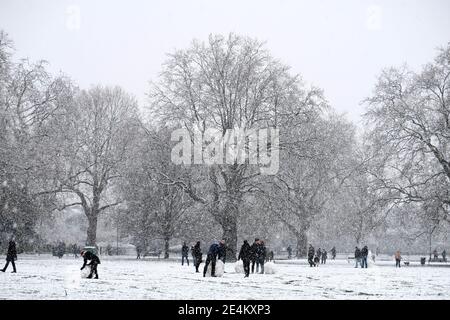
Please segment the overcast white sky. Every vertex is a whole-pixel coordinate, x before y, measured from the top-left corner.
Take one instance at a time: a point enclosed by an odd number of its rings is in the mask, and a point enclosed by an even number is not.
[[[359,102],[371,93],[377,75],[383,67],[405,63],[416,69],[431,60],[435,54],[435,48],[450,42],[450,0],[402,1],[398,0],[374,1],[316,1],[260,1],[229,0],[217,1],[137,1],[86,0],[80,1],[42,0],[0,0],[0,28],[6,31],[15,43],[18,57],[28,57],[33,60],[44,59],[49,61],[53,72],[62,71],[70,76],[83,88],[95,84],[117,84],[136,95],[140,102],[144,103],[149,80],[155,80],[167,53],[176,48],[186,48],[193,38],[207,39],[208,34],[234,32],[267,41],[267,46],[274,56],[292,67],[293,72],[302,74],[305,80],[323,88],[327,98],[336,110],[347,113],[350,119],[359,122],[362,109]]]

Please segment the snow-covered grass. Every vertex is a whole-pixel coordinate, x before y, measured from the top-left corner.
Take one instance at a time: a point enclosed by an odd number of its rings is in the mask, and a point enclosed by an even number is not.
[[[226,271],[223,277],[213,278],[203,278],[201,273],[195,273],[194,266],[183,266],[177,261],[168,261],[154,259],[136,260],[131,257],[103,257],[99,270],[100,280],[82,279],[80,275],[82,260],[71,257],[58,258],[45,255],[38,256],[20,255],[17,262],[18,274],[12,274],[10,269],[5,273],[0,273],[0,299],[198,299],[202,300],[211,299],[450,299],[450,267],[426,266],[412,265],[396,269],[394,262],[384,262],[366,269],[355,269],[353,265],[344,260],[328,261],[326,265],[315,268],[311,268],[302,261],[295,260],[283,261],[275,264],[277,273],[268,275],[251,274],[249,278],[244,278],[243,274],[235,272],[234,264],[228,263],[224,266]]]

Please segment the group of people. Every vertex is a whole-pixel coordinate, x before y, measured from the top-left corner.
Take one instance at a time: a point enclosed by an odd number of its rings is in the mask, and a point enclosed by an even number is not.
[[[91,267],[91,270],[88,278],[92,278],[95,274],[95,279],[98,279],[97,265],[100,264],[100,260],[98,256],[93,253],[89,251],[81,251],[81,255],[84,260],[83,266],[81,268],[82,271],[87,265]],[[6,259],[6,263],[3,269],[0,269],[1,272],[6,272],[7,269],[10,263],[13,269],[12,273],[16,273],[17,271],[15,263],[15,260],[17,260],[17,256],[16,241],[12,237],[8,244]]]
[[[52,245],[52,255],[61,258],[66,254],[68,253],[73,254],[74,258],[78,258],[78,254],[79,254],[81,249],[76,243],[72,244],[66,245],[66,243],[62,241],[58,241],[57,245]]]
[[[355,259],[355,268],[358,268],[358,264],[359,266],[360,264],[361,268],[367,268],[367,262],[369,251],[367,246],[364,246],[361,250],[360,248],[356,246],[355,249],[355,255],[354,253]]]
[[[249,277],[250,271],[255,274],[255,265],[256,267],[256,273],[264,273],[264,263],[267,261],[272,261],[274,256],[273,250],[268,252],[263,240],[256,238],[252,246],[245,239],[239,251],[238,260],[242,260],[244,267],[245,277]],[[205,277],[210,264],[211,266],[211,276],[215,277],[216,262],[218,259],[225,263],[226,249],[225,240],[214,241],[209,248],[203,270],[203,276]],[[189,249],[188,245],[184,242],[181,249],[182,260],[180,264],[184,265],[185,261],[189,266],[189,250],[191,252],[196,272],[200,272],[199,267],[203,260],[203,254],[201,248],[201,242],[197,240],[196,244]]]
[[[436,248],[433,252],[433,256],[434,260],[438,260],[439,259],[439,255],[437,250]],[[441,254],[444,262],[446,262],[446,250],[444,249]]]
[[[256,238],[254,242],[251,247],[247,240],[244,240],[243,245],[242,245],[238,256],[238,260],[242,260],[244,269],[245,277],[249,277],[250,271],[250,264],[251,266],[251,272],[254,273],[255,271],[255,264],[256,266],[256,273],[264,274],[264,264],[266,259],[270,261],[273,260],[273,251],[270,251],[267,255],[267,249],[263,240]]]
[[[221,240],[219,241],[215,241],[211,244],[207,253],[207,257],[205,263],[203,271],[203,276],[205,277],[209,266],[211,263],[211,276],[215,278],[216,263],[218,259],[225,263],[226,251],[225,240]],[[201,248],[201,242],[197,241],[195,245],[191,247],[190,251],[193,258],[193,261],[196,272],[200,272],[199,269],[200,264],[203,262],[203,254]],[[182,259],[182,265],[184,265],[185,259],[188,266],[189,264],[189,248],[185,242],[184,242],[181,249]]]
[[[317,252],[312,245],[313,244],[309,244],[308,253],[308,262],[311,268],[312,267],[316,267],[320,264],[326,264],[326,260],[328,259],[328,252],[324,249],[318,248]],[[330,250],[332,259],[334,260],[336,256],[336,248],[334,247]]]

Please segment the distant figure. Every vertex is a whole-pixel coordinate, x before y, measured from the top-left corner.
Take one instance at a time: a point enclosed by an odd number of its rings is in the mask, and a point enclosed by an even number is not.
[[[335,260],[336,256],[336,249],[333,245],[333,248],[331,250],[332,260]]]
[[[245,277],[249,277],[250,269],[250,263],[252,255],[252,253],[251,246],[249,245],[247,240],[244,240],[244,242],[242,246],[241,247],[240,252],[238,258],[238,260],[242,260],[243,262],[243,266],[245,274],[244,278]]]
[[[9,242],[6,258],[6,263],[3,269],[0,270],[3,272],[5,272],[9,265],[11,262],[13,269],[12,273],[16,273],[16,269],[15,262],[13,261],[17,260],[17,255],[16,244],[13,238]]]
[[[219,243],[215,242],[211,245],[208,251],[207,257],[204,268],[203,273],[203,277],[206,277],[206,273],[209,265],[211,262],[211,277],[216,277],[215,274],[215,270],[216,260],[221,258],[225,255],[224,250],[225,252],[225,240],[221,240]]]
[[[320,259],[322,255],[322,251],[321,248],[318,248],[317,253],[316,251],[316,256],[320,258],[318,259]]]
[[[367,263],[368,251],[368,247],[366,246],[365,245],[361,251],[361,267],[363,268],[367,268]]]
[[[192,254],[195,268],[197,273],[199,272],[199,267],[202,261],[202,256],[201,245],[200,241],[197,241],[195,245],[195,246],[192,247]]]
[[[446,262],[446,250],[444,249],[442,253],[443,261]]]
[[[396,251],[395,255],[396,267],[400,268],[401,266],[401,259],[402,259],[400,251],[398,251],[400,250]]]
[[[288,255],[288,259],[291,259],[292,257],[292,250],[291,246],[288,246],[287,249]]]
[[[438,253],[436,248],[433,252],[434,258],[436,261],[438,258]]]
[[[356,245],[355,250],[354,256],[355,260],[355,268],[358,268],[359,263],[360,264],[361,255],[361,251]]]
[[[258,264],[261,268],[260,274],[264,274],[264,265],[266,258],[266,249],[265,244],[263,240],[260,240],[257,253],[258,254],[257,258],[258,260],[257,271],[258,273]]]
[[[60,258],[61,259],[64,255],[66,251],[66,244],[62,241],[58,243],[57,248],[57,254],[58,258]]]
[[[73,244],[72,247],[72,252],[74,256],[74,258],[78,258],[78,254],[79,250],[77,244]]]
[[[100,265],[100,260],[97,255],[96,255],[89,251],[83,251],[82,250],[81,255],[83,257],[84,261],[83,265],[80,270],[83,270],[85,267],[87,265],[91,267],[91,270],[89,275],[88,278],[91,279],[95,273],[95,279],[98,279],[98,274],[97,267],[99,263]],[[90,261],[89,265],[86,261]]]
[[[106,254],[109,256],[113,255],[112,254],[112,247],[108,242],[106,249]],[[117,253],[118,255],[118,252]]]
[[[142,252],[141,247],[138,243],[138,245],[136,245],[136,251],[137,255],[136,259],[141,259],[141,250]]]
[[[325,250],[322,251],[321,262],[322,264],[326,264],[327,256],[327,251]]]
[[[317,267],[319,266],[320,262],[320,258],[317,254],[314,258],[314,266]]]
[[[272,250],[268,253],[267,257],[267,261],[273,261],[274,257],[274,253]]]
[[[315,249],[314,248],[311,244],[309,244],[308,253],[308,262],[310,265],[310,267],[313,267],[315,265],[314,260]]]
[[[182,265],[184,265],[184,259],[186,259],[187,263],[188,267],[189,265],[188,255],[189,253],[189,248],[186,244],[186,242],[184,242],[182,248]]]
[[[379,254],[379,249],[380,248],[376,247],[376,250],[375,253],[377,257]]]

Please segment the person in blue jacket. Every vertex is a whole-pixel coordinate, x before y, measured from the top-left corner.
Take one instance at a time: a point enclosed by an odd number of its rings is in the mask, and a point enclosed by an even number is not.
[[[219,242],[215,241],[210,247],[208,252],[207,255],[203,272],[203,277],[205,277],[209,265],[211,262],[211,276],[215,278],[215,270],[216,260],[219,259],[223,258],[225,255],[225,242],[226,241],[222,240]]]

